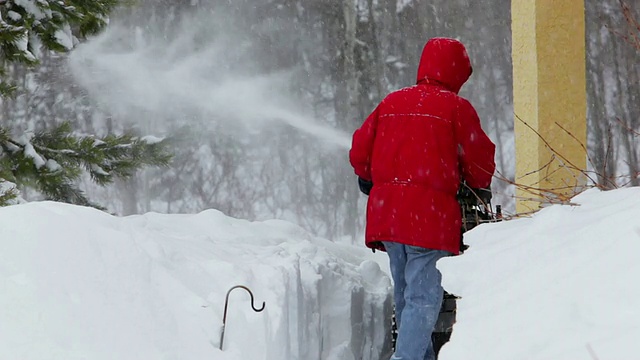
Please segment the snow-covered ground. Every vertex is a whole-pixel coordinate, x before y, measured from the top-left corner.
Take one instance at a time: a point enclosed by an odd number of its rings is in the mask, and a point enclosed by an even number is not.
[[[440,360],[478,359],[507,360],[627,360],[640,359],[640,227],[640,187],[603,192],[590,190],[572,199],[577,206],[553,206],[543,209],[530,218],[480,226],[470,233],[467,240],[472,247],[462,256],[443,260],[438,264],[444,275],[443,285],[448,290],[462,297],[458,302],[457,322],[450,341],[442,350]]]
[[[96,210],[57,203],[41,202],[0,208],[0,359],[73,359],[308,360],[387,360],[391,283],[377,262],[385,262],[384,254],[372,254],[362,246],[342,245],[315,238],[293,224],[280,221],[255,222],[233,219],[213,210],[194,215],[165,215],[155,214],[118,218]],[[444,259],[439,263],[447,290],[461,296],[451,342],[444,346],[439,360],[480,359],[507,360],[640,359],[640,280],[640,260],[640,187],[604,192],[590,190],[573,199],[577,206],[550,206],[530,218],[483,225],[466,234],[471,248],[462,256]],[[254,290],[256,307],[266,301],[266,310],[254,314],[248,293],[238,289],[231,294],[223,352],[219,348],[225,294],[229,288],[240,283]]]
[[[313,237],[295,225],[280,221],[252,222],[230,218],[213,210],[194,215],[165,215],[150,213],[145,215],[119,218],[94,209],[49,202],[41,202],[0,208],[0,359],[13,360],[187,359],[191,360],[376,359],[390,347],[388,318],[391,312],[390,280],[364,247],[341,245]],[[231,292],[223,352],[219,350],[225,296],[228,289],[236,285],[246,285],[253,290],[257,308],[266,303],[264,312],[253,313],[249,294],[240,289]]]

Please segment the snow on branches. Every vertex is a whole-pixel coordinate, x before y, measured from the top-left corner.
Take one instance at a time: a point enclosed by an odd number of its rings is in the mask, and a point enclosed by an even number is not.
[[[72,32],[72,28],[77,30],[77,35],[82,36],[95,33],[102,29],[107,23],[107,14],[118,4],[118,0],[69,0],[65,1],[55,0],[6,0],[0,3],[0,47],[3,53],[4,60],[15,61],[31,64],[36,62],[42,45],[49,49],[59,51],[69,51],[79,42]]]
[[[69,124],[65,123],[51,131],[36,133],[25,133],[20,136],[10,136],[7,131],[0,128],[0,179],[13,183],[33,186],[49,199],[82,205],[94,206],[74,184],[85,170],[97,184],[104,185],[110,183],[116,178],[127,178],[132,176],[139,167],[147,165],[156,166],[166,166],[172,157],[167,151],[165,141],[150,142],[146,139],[127,134],[117,136],[109,135],[99,139],[93,136],[83,136],[74,134]]]
[[[130,134],[108,136],[101,138],[76,134],[67,122],[51,130],[39,133],[27,132],[12,135],[6,127],[0,126],[0,206],[14,203],[18,196],[16,188],[20,186],[35,188],[48,199],[82,205],[98,206],[90,202],[76,184],[82,174],[87,172],[98,185],[105,185],[117,178],[126,178],[132,176],[136,170],[144,166],[166,166],[172,156],[167,152],[166,142],[158,138],[150,137],[141,139]],[[4,75],[5,65],[18,63],[32,66],[37,64],[42,49],[64,52],[70,50],[79,42],[78,38],[97,33],[108,23],[107,15],[121,0],[0,0],[0,77]],[[16,89],[14,85],[3,82],[0,78],[0,95],[6,96]]]

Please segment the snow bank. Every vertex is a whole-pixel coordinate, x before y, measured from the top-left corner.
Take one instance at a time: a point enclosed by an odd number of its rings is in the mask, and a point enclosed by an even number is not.
[[[465,238],[472,248],[462,256],[444,259],[438,263],[443,273],[445,289],[462,297],[458,302],[457,322],[454,326],[451,341],[442,348],[439,360],[476,359],[508,360],[519,359],[535,360],[608,359],[640,359],[640,306],[640,283],[637,279],[640,272],[640,188],[628,188],[608,192],[588,191],[572,199],[578,206],[549,206],[530,218],[479,226]]]
[[[390,281],[364,248],[341,245],[313,237],[295,225],[281,221],[251,222],[230,218],[217,211],[208,211],[195,215],[172,215],[150,214],[120,218],[92,209],[56,203],[44,202],[0,208],[0,359],[93,359],[223,359],[227,360],[338,359],[380,359],[388,351],[389,319],[391,308]],[[239,289],[231,293],[223,351],[218,350],[225,295],[228,289],[240,283],[253,289],[257,306],[266,301],[266,309],[259,314],[252,311],[248,294]]]

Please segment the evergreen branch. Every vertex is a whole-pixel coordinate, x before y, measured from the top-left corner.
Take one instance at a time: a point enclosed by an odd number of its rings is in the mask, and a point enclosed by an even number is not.
[[[61,52],[68,51],[75,45],[72,36],[72,29],[76,29],[76,34],[82,37],[98,33],[107,25],[108,14],[117,6],[125,2],[121,0],[101,0],[33,1],[31,7],[15,0],[5,0],[0,10],[0,55],[0,68],[4,66],[3,61],[21,63],[31,66],[37,64],[40,42],[46,49]],[[34,42],[34,38],[40,40]]]
[[[9,83],[1,81],[0,82],[0,97],[5,97],[12,96],[15,92],[17,88],[14,84]]]
[[[89,174],[92,180],[101,186],[113,182],[115,178],[130,178],[138,168],[146,166],[167,166],[173,156],[168,152],[166,140],[152,143],[142,140],[130,134],[118,135],[109,135],[103,138],[97,138],[93,136],[81,136],[73,134],[70,123],[64,123],[48,132],[41,132],[31,136],[24,136],[18,139],[12,138],[6,129],[0,128],[0,163],[2,167],[0,174],[7,174],[6,178],[15,182],[21,186],[32,186],[42,192],[48,199],[95,207],[75,185],[80,176],[85,172]]]
[[[64,123],[51,131],[34,134],[25,133],[16,138],[12,137],[7,129],[0,126],[0,185],[5,180],[17,185],[34,187],[49,199],[81,205],[99,207],[89,201],[76,184],[82,173],[88,173],[93,181],[100,185],[111,183],[115,178],[129,178],[142,166],[166,166],[171,158],[165,141],[154,143],[144,141],[130,134],[100,138],[74,134],[70,123]],[[72,0],[58,1],[42,0],[34,1],[0,0],[0,78],[5,78],[5,64],[18,63],[32,66],[37,64],[41,46],[48,50],[63,52],[70,50],[77,41],[71,29],[80,37],[97,33],[106,26],[108,14],[117,6],[128,0]],[[0,80],[0,95],[7,96],[17,89],[13,84]],[[4,205],[17,195],[8,191],[0,193],[0,205]]]
[[[0,174],[0,206],[5,206],[13,203],[18,197],[19,193],[15,187],[15,184],[7,181]]]
[[[15,190],[16,189],[9,189],[9,190],[2,192],[0,192],[0,206],[5,206],[11,204],[17,198],[18,194]]]
[[[6,74],[5,70],[2,67],[2,59],[0,56],[0,97],[5,97],[12,96],[15,92],[17,88],[16,88],[15,84],[8,82],[4,81],[3,78],[5,78]]]

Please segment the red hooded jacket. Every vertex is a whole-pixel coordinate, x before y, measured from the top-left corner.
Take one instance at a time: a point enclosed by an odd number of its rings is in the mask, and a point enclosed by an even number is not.
[[[456,196],[462,178],[473,188],[489,187],[495,168],[494,156],[495,146],[483,131],[477,114],[471,103],[456,94],[472,73],[471,64],[463,44],[456,40],[443,38],[433,38],[425,45],[420,62],[416,85],[393,92],[384,99],[354,134],[349,156],[356,175],[374,184],[369,196],[367,207],[366,243],[368,247],[384,250],[380,241],[390,241],[459,254],[461,213]]]

